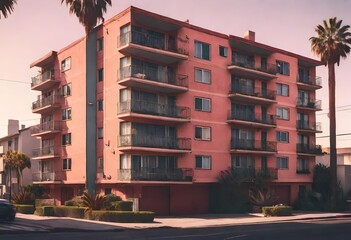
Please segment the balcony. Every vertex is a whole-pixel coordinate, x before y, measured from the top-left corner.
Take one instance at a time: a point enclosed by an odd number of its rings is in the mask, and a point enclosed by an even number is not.
[[[184,39],[182,42],[182,46],[177,46],[176,41],[177,38],[173,38],[162,35],[151,34],[147,32],[130,31],[120,35],[118,38],[118,51],[126,55],[138,56],[138,57],[164,63],[165,64],[173,64],[183,60],[188,60],[188,44]]]
[[[321,100],[312,100],[301,98],[297,98],[296,101],[296,107],[300,109],[307,110],[318,111],[322,110],[321,105]]]
[[[297,84],[300,89],[309,90],[316,90],[322,88],[322,78],[320,77],[313,77],[315,78],[304,76],[298,76],[297,79]]]
[[[276,126],[276,117],[277,116],[268,114],[262,116],[262,114],[243,112],[245,111],[237,111],[233,112],[229,112],[228,117],[228,123],[238,124],[252,127],[257,128],[275,128]]]
[[[170,71],[166,69],[162,69],[152,68],[144,66],[135,65],[132,65],[121,68],[118,73],[118,83],[121,85],[133,88],[134,87],[139,88],[165,93],[173,93],[184,92],[188,90],[188,76],[186,75],[177,74],[173,71]]]
[[[55,79],[55,76],[54,71],[45,71],[45,72],[34,77],[32,77],[31,88],[33,90],[35,90],[42,91],[53,87],[61,81],[57,79]]]
[[[244,86],[235,86],[234,88],[233,86],[229,94],[229,97],[234,100],[242,101],[257,104],[271,104],[276,103],[275,98],[276,100],[276,91],[268,90],[264,90],[264,91],[260,88],[251,88]]]
[[[32,154],[32,158],[33,160],[50,159],[60,157],[60,147],[52,146],[48,146],[50,147],[46,147],[35,149],[33,149]]]
[[[233,153],[251,153],[256,154],[254,153],[261,154],[272,154],[276,152],[276,142],[268,141],[259,141],[248,139],[231,139],[231,150],[229,150]]]
[[[32,112],[34,113],[38,113],[40,114],[52,111],[60,107],[60,101],[62,97],[61,95],[54,95],[47,97],[39,96],[37,101],[34,101],[32,104]]]
[[[252,79],[271,80],[271,79],[276,78],[276,65],[274,64],[267,64],[259,67],[254,65],[256,64],[252,61],[248,61],[245,59],[238,58],[234,58],[233,60],[232,58],[232,64],[227,67],[228,70],[233,74],[244,77]]]
[[[137,170],[129,169],[119,169],[118,172],[118,180],[121,181],[167,181],[165,182],[174,181],[176,182],[181,181],[188,182],[192,182],[193,176],[193,169],[185,168],[181,169],[181,168],[170,169],[152,168],[142,168]]]
[[[170,106],[170,105],[161,104],[148,101],[131,100],[119,103],[118,104],[118,117],[127,121],[132,121],[132,119],[150,119],[154,121],[165,122],[190,122],[190,109],[187,107]]]
[[[35,137],[38,136],[42,136],[47,134],[51,134],[60,132],[62,128],[62,122],[60,121],[48,121],[50,122],[45,122],[31,127],[31,136]]]
[[[35,182],[50,182],[61,181],[66,180],[66,175],[64,171],[55,171],[53,172],[37,172],[33,173],[32,177],[32,181]]]
[[[297,120],[297,127],[298,131],[303,132],[321,133],[322,132],[321,123],[319,122],[316,123],[314,122],[311,123],[311,122],[303,120]]]
[[[145,135],[141,136],[132,134],[134,135],[127,135],[119,136],[118,141],[118,146],[121,151],[135,150],[139,150],[157,152],[183,153],[190,152],[191,148],[191,138],[181,138],[161,137]]]
[[[258,178],[265,180],[274,180],[278,178],[278,172],[276,168],[264,168],[266,169],[249,167],[245,168],[235,168],[235,167],[231,169],[233,175],[238,178],[240,179],[244,179],[248,181],[251,181]]]
[[[298,169],[296,170],[296,174],[309,174],[312,172],[307,168],[303,169]]]
[[[296,146],[297,150],[297,153],[300,155],[322,155],[322,150],[321,145],[308,144],[304,144],[298,143]]]

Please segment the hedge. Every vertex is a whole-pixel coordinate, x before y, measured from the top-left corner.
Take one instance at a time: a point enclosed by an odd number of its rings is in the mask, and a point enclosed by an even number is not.
[[[36,199],[35,202],[35,207],[50,206],[54,206],[55,204],[55,199]]]
[[[133,202],[131,201],[118,201],[114,202],[114,210],[119,211],[132,211],[133,209]]]
[[[28,214],[33,214],[35,209],[33,205],[23,204],[14,204],[15,208],[16,206],[16,211],[17,213]]]
[[[276,206],[262,207],[262,212],[264,216],[264,217],[271,216],[288,216],[292,215],[292,208],[291,206],[277,205]]]
[[[79,207],[59,206],[44,206],[42,207],[37,207],[35,213],[36,215],[43,216],[50,216],[65,217],[78,218],[82,218],[82,220],[85,216],[85,210],[86,208]]]
[[[127,211],[91,211],[88,215],[89,220],[94,220],[111,222],[132,223],[152,223],[154,219],[155,215],[155,213],[154,212],[146,211],[137,212]]]

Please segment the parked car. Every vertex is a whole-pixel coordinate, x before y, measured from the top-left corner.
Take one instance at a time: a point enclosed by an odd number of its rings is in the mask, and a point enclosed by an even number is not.
[[[13,221],[15,218],[16,213],[16,209],[14,205],[12,203],[5,199],[0,199],[0,219],[3,219]]]

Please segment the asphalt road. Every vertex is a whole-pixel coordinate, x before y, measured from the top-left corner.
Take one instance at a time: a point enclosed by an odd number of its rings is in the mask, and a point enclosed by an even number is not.
[[[128,229],[120,232],[86,232],[70,230],[69,232],[62,230],[59,232],[47,232],[43,231],[39,232],[34,231],[28,232],[6,234],[0,233],[0,239],[19,240],[38,240],[75,239],[81,239],[88,240],[93,239],[104,240],[112,239],[110,240],[128,239],[139,240],[143,239],[166,240],[181,240],[185,239],[206,240],[228,240],[232,239],[245,240],[250,240],[254,239],[263,240],[267,239],[272,240],[325,240],[329,239],[336,240],[346,240],[350,239],[351,233],[351,218],[345,218],[339,219],[334,219],[295,221],[260,224],[231,226],[225,227],[201,228],[182,229],[170,228],[147,229],[141,230],[132,230]]]

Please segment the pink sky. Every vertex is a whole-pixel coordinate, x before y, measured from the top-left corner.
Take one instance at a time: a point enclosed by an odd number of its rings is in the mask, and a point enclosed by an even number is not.
[[[113,6],[108,9],[105,19],[108,19],[131,5],[179,20],[185,20],[189,19],[190,23],[222,33],[242,36],[245,31],[251,30],[256,32],[256,41],[309,57],[316,58],[310,51],[309,37],[314,36],[314,27],[324,20],[335,16],[346,24],[351,25],[351,0],[244,0],[172,0],[112,0]],[[29,64],[52,50],[60,50],[68,44],[84,35],[84,30],[74,15],[69,15],[67,7],[60,4],[61,0],[43,0],[27,1],[19,0],[14,13],[7,18],[0,20],[0,131],[0,137],[7,135],[7,119],[20,119],[20,124],[33,125],[39,122],[39,114],[31,114],[31,104],[39,93],[30,89],[31,77],[36,74],[37,69],[29,69]],[[337,133],[351,133],[351,109],[350,86],[351,56],[346,60],[342,61],[336,71],[337,83]],[[328,109],[327,72],[325,67],[318,67],[317,75],[323,77],[323,89],[317,92],[317,98],[322,100],[323,112],[317,112],[317,121],[322,123],[324,133],[316,136],[328,136],[328,119],[326,114]],[[351,135],[337,138],[339,147],[351,146]],[[328,146],[328,138],[318,138],[317,143]],[[11,80],[25,82],[21,83],[9,82],[3,80]]]

